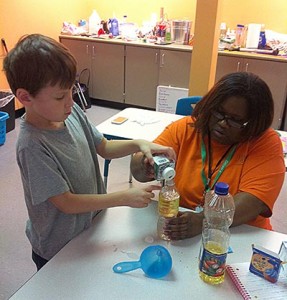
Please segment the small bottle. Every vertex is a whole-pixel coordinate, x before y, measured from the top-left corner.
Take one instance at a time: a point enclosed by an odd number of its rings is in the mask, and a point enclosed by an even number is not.
[[[168,43],[172,42],[171,41],[171,29],[169,21],[167,21],[166,26],[165,41]]]
[[[224,40],[226,37],[227,32],[226,23],[221,23],[220,28],[219,43],[218,47],[220,51],[225,49],[225,44],[226,44]]]
[[[121,38],[126,38],[126,37],[128,34],[129,28],[128,28],[129,26],[127,18],[127,15],[124,15],[121,22],[120,21],[119,28],[119,34],[123,37]]]
[[[220,34],[219,38],[222,39],[224,39],[226,36],[227,30],[226,23],[221,23],[220,26]]]
[[[124,15],[123,18],[122,23],[124,24],[128,23],[127,16],[128,15]]]
[[[235,45],[235,46],[239,47],[243,46],[241,44],[242,40],[242,36],[244,29],[244,25],[238,24],[236,30]]]
[[[174,183],[173,179],[169,180],[165,180],[162,188],[159,194],[158,209],[158,215],[159,215],[157,227],[159,237],[164,240],[170,240],[170,238],[166,231],[165,226],[166,222],[173,218],[177,216],[179,207],[179,202],[180,196],[178,193]]]
[[[161,7],[160,10],[160,22],[163,22],[164,20],[164,7]]]
[[[229,228],[232,223],[235,209],[234,199],[229,193],[229,187],[227,183],[219,182],[215,184],[215,189],[208,192],[205,197],[204,210],[204,215],[202,235],[202,243],[199,258],[199,270],[200,278],[204,281],[211,284],[218,284],[224,281],[226,259],[229,245],[230,232]]]
[[[259,38],[258,49],[264,49],[266,45],[265,27],[265,26],[263,23],[261,26],[260,34]]]

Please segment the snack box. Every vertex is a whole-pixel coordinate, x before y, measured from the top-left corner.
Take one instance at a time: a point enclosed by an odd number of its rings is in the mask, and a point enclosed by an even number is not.
[[[280,258],[283,262],[282,266],[282,270],[285,274],[286,276],[287,274],[287,241],[283,241],[280,248],[279,252],[279,256]]]
[[[280,272],[282,261],[279,256],[278,254],[263,247],[256,245],[252,245],[253,252],[249,269],[249,271],[273,283],[277,282]]]

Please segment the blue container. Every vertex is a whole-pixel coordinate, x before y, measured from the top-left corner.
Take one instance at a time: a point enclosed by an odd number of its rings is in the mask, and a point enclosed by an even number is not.
[[[1,112],[0,110],[0,146],[4,144],[6,140],[6,121],[9,117],[9,114],[5,112]]]
[[[112,18],[110,19],[109,20],[109,28],[110,34],[111,32],[113,36],[118,36],[119,34],[119,27],[118,20],[116,18]]]

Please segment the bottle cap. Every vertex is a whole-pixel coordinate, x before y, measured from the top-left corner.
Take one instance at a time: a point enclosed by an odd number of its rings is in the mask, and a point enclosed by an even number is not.
[[[175,176],[175,171],[172,167],[168,167],[164,169],[162,173],[162,175],[163,179],[168,180],[170,180],[174,178]]]
[[[219,182],[215,184],[215,193],[219,195],[227,195],[229,190],[229,185],[227,183],[221,182]]]

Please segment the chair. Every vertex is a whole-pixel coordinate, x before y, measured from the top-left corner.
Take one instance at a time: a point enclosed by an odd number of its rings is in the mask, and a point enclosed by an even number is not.
[[[202,99],[202,96],[188,96],[190,97],[181,98],[177,101],[176,110],[176,112],[175,113],[179,115],[191,115],[195,105]]]

